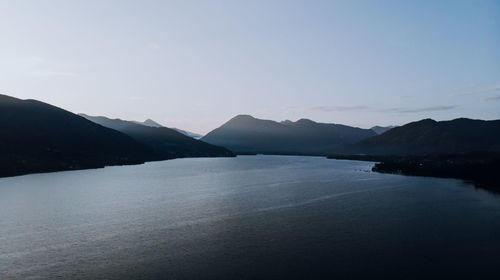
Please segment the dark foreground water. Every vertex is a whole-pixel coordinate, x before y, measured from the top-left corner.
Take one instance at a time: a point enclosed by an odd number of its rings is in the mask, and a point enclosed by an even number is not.
[[[0,179],[0,279],[52,278],[71,279],[224,279],[259,278],[273,279],[350,278],[371,279],[378,278],[413,279],[438,278],[500,279],[500,197],[473,187],[457,180],[409,177],[368,172],[372,164],[364,162],[331,160],[309,157],[242,156],[237,158],[199,159],[183,159],[133,166],[33,175]]]

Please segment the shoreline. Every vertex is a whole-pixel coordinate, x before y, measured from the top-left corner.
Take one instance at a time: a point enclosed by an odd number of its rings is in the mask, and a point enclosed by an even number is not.
[[[72,167],[57,169],[47,170],[19,172],[0,174],[0,179],[17,177],[36,174],[42,174],[72,171],[99,169],[116,166],[122,166],[141,165],[150,162],[155,162],[186,158],[230,158],[240,156],[253,156],[264,155],[287,156],[322,157],[329,159],[371,162],[375,164],[371,168],[372,172],[410,176],[460,179],[471,183],[478,188],[489,190],[500,194],[500,178],[495,174],[500,171],[500,157],[496,156],[485,157],[457,155],[441,156],[383,156],[361,155],[322,155],[314,154],[310,155],[295,153],[235,153],[234,156],[201,156],[171,158],[128,163],[101,165],[98,166]]]
[[[234,156],[196,156],[188,157],[190,156],[182,157],[177,157],[160,159],[148,160],[144,161],[136,162],[109,164],[89,166],[81,166],[75,167],[71,166],[67,168],[62,168],[56,169],[58,168],[51,169],[32,171],[22,171],[8,172],[4,173],[0,172],[0,179],[17,177],[29,175],[54,173],[72,171],[90,170],[95,169],[102,169],[108,167],[131,166],[138,165],[142,165],[151,162],[157,162],[171,160],[186,158],[232,158],[237,156],[235,153]]]
[[[326,157],[330,159],[351,160],[370,161],[375,163],[371,171],[381,173],[405,175],[406,176],[418,176],[440,178],[448,178],[459,179],[471,182],[477,187],[495,192],[500,194],[500,179],[497,174],[500,170],[500,158],[495,155],[490,155],[485,157],[476,155],[447,155],[425,156],[380,156],[358,155],[333,155]]]

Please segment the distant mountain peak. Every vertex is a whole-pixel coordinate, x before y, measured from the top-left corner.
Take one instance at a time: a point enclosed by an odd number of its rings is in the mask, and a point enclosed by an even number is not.
[[[317,123],[309,119],[303,118],[302,118],[298,120],[297,119],[296,124],[312,124]]]
[[[184,131],[179,129],[160,126],[147,125],[147,123],[159,124],[151,120],[143,122],[127,121],[116,119],[111,119],[101,116],[97,117],[82,115],[82,116],[93,122],[118,131],[127,135],[139,142],[151,148],[157,154],[165,158],[186,157],[201,156],[199,157],[212,156],[232,156],[233,154],[224,148],[211,145],[207,143],[197,140],[200,135]]]
[[[252,116],[247,114],[239,114],[241,115],[237,115],[228,121],[236,121],[249,120],[253,120],[257,119]]]
[[[302,118],[298,120],[294,122],[295,121],[287,120],[282,121],[279,123],[286,125],[303,124],[301,125],[308,124],[316,124],[318,123],[314,121],[306,118]]]
[[[429,124],[433,123],[437,123],[437,121],[433,119],[429,118],[425,118],[427,119],[423,119],[419,121],[414,122],[417,123],[429,123]]]
[[[148,119],[145,120],[142,124],[147,126],[154,127],[163,127],[163,125],[162,125],[157,122],[153,120],[148,118]]]
[[[166,128],[166,127],[151,119],[147,119],[143,122],[132,121],[132,122],[145,126],[157,128]],[[170,128],[172,129],[191,138],[198,139],[202,137],[202,135],[188,131],[176,128]]]
[[[243,127],[249,125],[253,126],[257,123],[267,122],[265,120],[261,120],[253,117],[254,116],[243,114],[236,116],[232,118],[223,125],[223,126],[228,127]]]

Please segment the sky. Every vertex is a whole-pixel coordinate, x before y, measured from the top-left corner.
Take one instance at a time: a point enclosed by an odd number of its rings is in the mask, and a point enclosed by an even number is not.
[[[48,1],[0,0],[0,93],[24,99],[37,99],[74,112],[132,120],[153,119],[165,125],[205,134],[238,114],[250,114],[259,118],[278,120],[308,118],[319,122],[338,123],[366,128],[376,125],[398,125],[425,118],[443,120],[464,117],[484,119],[500,119],[500,1],[332,1],[255,0],[201,1],[91,1],[54,0]]]

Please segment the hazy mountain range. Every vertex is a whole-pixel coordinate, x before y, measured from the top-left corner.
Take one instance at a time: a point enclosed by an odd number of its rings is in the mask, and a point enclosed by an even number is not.
[[[429,155],[462,154],[494,152],[500,152],[500,120],[487,121],[462,118],[448,121],[437,121],[429,119],[414,122],[398,127],[384,127],[376,126],[369,129],[364,129],[335,124],[318,123],[306,119],[302,119],[295,122],[289,121],[278,122],[269,120],[262,120],[246,115],[238,115],[208,134],[201,140],[217,145],[224,146],[237,153],[304,154],[314,154],[329,155],[333,154],[396,155],[415,155],[422,156]]]
[[[149,119],[148,119],[143,122],[133,121],[135,123],[151,127],[166,127],[153,120]],[[177,131],[185,135],[196,139],[200,139],[202,136],[202,135],[195,133],[191,132],[176,128],[170,128]]]
[[[232,156],[231,152],[224,148],[212,145],[189,137],[175,130],[161,126],[150,126],[141,124],[131,121],[126,121],[118,119],[111,119],[100,116],[97,117],[80,114],[80,115],[93,122],[103,126],[109,128],[119,131],[131,137],[135,140],[149,147],[157,154],[165,158],[190,157],[204,157],[227,156]]]
[[[301,119],[295,122],[289,121],[278,122],[270,120],[261,120],[248,115],[238,115],[227,122],[220,127],[210,132],[200,140],[216,145],[223,146],[237,153],[260,153],[283,154],[327,154],[344,145],[356,143],[362,140],[377,135],[372,129],[363,129],[337,124],[318,123],[307,119]]]
[[[164,127],[164,126],[158,123],[151,119],[147,119],[143,122],[135,121],[131,121],[134,123],[143,125],[151,127]],[[84,114],[80,114],[78,115],[83,115],[87,116]]]

